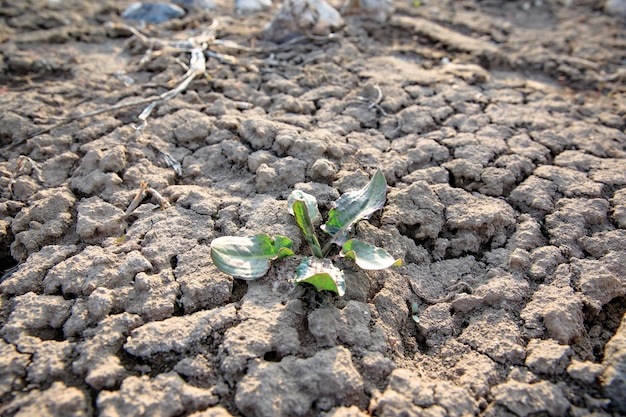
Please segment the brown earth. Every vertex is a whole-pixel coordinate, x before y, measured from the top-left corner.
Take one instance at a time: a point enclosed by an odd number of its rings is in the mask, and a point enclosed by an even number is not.
[[[153,54],[127,30],[110,28],[130,1],[1,1],[0,6],[0,268],[6,270],[0,285],[0,413],[4,416],[399,416],[604,416],[626,414],[626,141],[625,34],[623,21],[603,13],[596,1],[516,1],[396,2],[397,13],[384,26],[352,15],[335,37],[303,38],[280,46],[259,39],[259,32],[278,10],[238,16],[229,4],[143,29],[145,34],[161,40],[187,40],[218,19],[217,38],[254,49],[245,51],[212,45],[210,51],[233,55],[236,61],[208,58],[207,77],[198,78],[182,94],[157,106],[141,136],[133,128],[145,104],[71,121],[41,133],[64,118],[164,93],[185,73],[190,54],[155,48]],[[308,250],[286,208],[286,197],[295,187],[316,195],[324,213],[340,193],[362,186],[379,166],[389,183],[388,203],[379,215],[357,227],[356,235],[404,259],[403,267],[366,273],[343,261],[349,289],[343,299],[291,283],[295,260],[277,261],[265,278],[255,282],[236,280],[219,272],[209,260],[210,240],[221,235],[282,234],[293,238],[298,254]],[[157,192],[146,196],[131,214],[124,214],[144,181]],[[164,157],[164,151],[182,166],[178,175]]]

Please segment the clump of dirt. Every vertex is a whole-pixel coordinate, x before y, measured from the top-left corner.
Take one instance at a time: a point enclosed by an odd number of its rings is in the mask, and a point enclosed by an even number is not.
[[[132,2],[36,1],[3,3],[0,7],[0,261],[0,415],[289,416],[440,416],[618,415],[626,412],[626,305],[626,156],[623,22],[591,1],[528,1],[380,2],[393,13],[386,22],[368,20],[376,14],[345,14],[333,35],[303,32],[282,44],[263,39],[263,30],[282,6],[265,4],[215,2],[215,10],[189,10],[185,16],[138,29],[122,25],[121,14]],[[362,187],[380,167],[389,185],[387,206],[368,223],[356,226],[354,234],[404,260],[403,267],[365,272],[342,260],[348,288],[343,298],[292,284],[295,259],[280,260],[260,281],[247,282],[224,275],[210,262],[210,242],[221,235],[282,234],[290,237],[298,254],[308,251],[284,201],[294,188],[315,195],[324,213],[341,193]],[[206,48],[206,71],[190,74],[185,67]],[[192,52],[179,46],[205,35]]]

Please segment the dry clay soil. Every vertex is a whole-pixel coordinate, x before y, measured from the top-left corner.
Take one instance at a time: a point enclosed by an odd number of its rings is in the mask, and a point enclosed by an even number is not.
[[[128,31],[108,26],[130,2],[42,1],[2,1],[0,8],[0,255],[4,272],[0,285],[0,413],[4,416],[433,416],[626,415],[626,157],[624,65],[626,43],[623,21],[603,13],[594,1],[557,2],[477,1],[397,3],[397,13],[383,26],[352,15],[334,38],[306,38],[282,46],[262,40],[258,33],[278,9],[238,17],[229,4],[143,29],[160,40],[181,40],[197,35],[217,17],[217,38],[255,49],[246,51],[210,45],[209,51],[233,55],[238,61],[208,58],[207,77],[198,78],[183,94],[157,106],[141,136],[133,129],[143,105],[76,120],[43,133],[32,134],[64,118],[166,92],[184,73],[189,54],[154,47],[152,53]],[[348,290],[342,298],[291,283],[297,259],[278,260],[263,279],[253,282],[234,279],[218,271],[209,258],[209,242],[222,235],[281,234],[292,238],[297,254],[309,252],[286,208],[286,196],[295,188],[317,196],[323,215],[341,193],[362,187],[380,166],[390,186],[384,210],[356,227],[356,236],[403,259],[404,266],[364,273],[347,260],[336,261],[345,271]],[[146,196],[132,213],[125,215],[143,180],[157,192]],[[165,161],[164,151],[182,166],[179,174]]]

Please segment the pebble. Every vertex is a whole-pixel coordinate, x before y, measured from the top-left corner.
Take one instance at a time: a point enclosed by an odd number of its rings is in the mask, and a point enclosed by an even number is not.
[[[122,18],[133,20],[139,20],[154,24],[161,23],[171,19],[181,17],[185,15],[185,10],[178,6],[169,3],[161,2],[137,2],[130,5],[122,14]]]
[[[216,9],[215,3],[211,0],[173,0],[173,3],[182,7],[188,10],[212,10]]]

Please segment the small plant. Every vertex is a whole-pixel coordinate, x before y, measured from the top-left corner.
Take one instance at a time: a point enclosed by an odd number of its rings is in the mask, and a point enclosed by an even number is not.
[[[329,290],[341,296],[345,293],[346,286],[343,271],[335,267],[329,255],[335,244],[341,248],[338,256],[352,259],[360,268],[368,270],[378,270],[401,265],[403,260],[393,258],[387,251],[350,237],[351,230],[358,221],[369,218],[374,212],[382,208],[385,202],[387,184],[381,171],[377,170],[368,184],[361,189],[343,194],[334,204],[328,215],[328,221],[320,228],[331,237],[322,249],[315,232],[314,222],[320,217],[316,197],[299,190],[292,191],[288,199],[288,210],[295,218],[313,255],[304,258],[295,271],[295,282],[312,284],[318,291]],[[270,268],[270,261],[293,255],[292,242],[288,237],[278,235],[273,237],[263,234],[258,234],[253,236],[243,237],[226,236],[214,239],[211,244],[211,257],[216,266],[226,274],[246,280],[255,280],[265,275]]]

